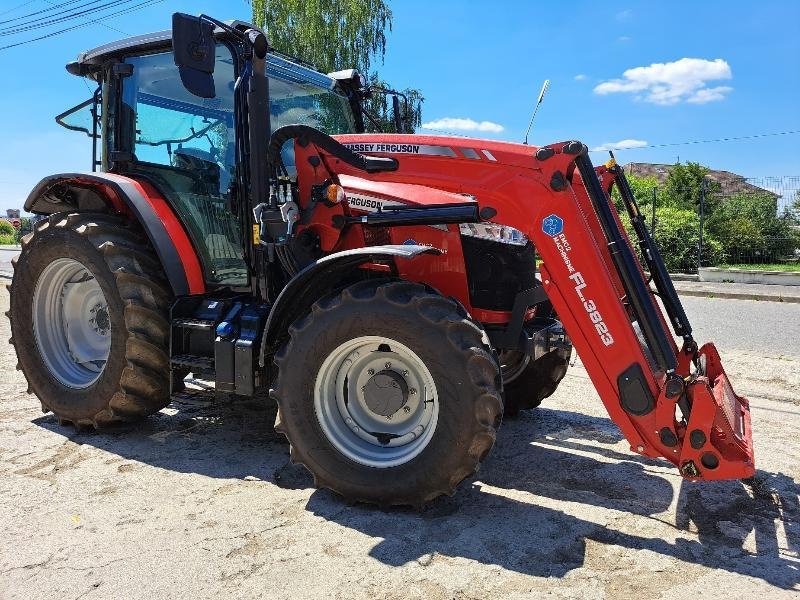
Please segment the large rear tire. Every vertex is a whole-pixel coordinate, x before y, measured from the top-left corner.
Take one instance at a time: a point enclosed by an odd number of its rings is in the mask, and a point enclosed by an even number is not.
[[[172,297],[160,264],[146,238],[135,225],[109,215],[89,213],[53,214],[36,225],[34,232],[24,237],[12,284],[10,317],[13,343],[22,370],[28,382],[28,392],[37,395],[45,411],[52,411],[60,420],[79,426],[101,427],[115,422],[135,420],[156,412],[169,403],[170,378],[168,313]]]
[[[341,293],[316,302],[309,313],[289,328],[289,340],[275,357],[278,373],[272,394],[280,406],[275,428],[289,438],[291,461],[302,464],[312,473],[316,486],[330,489],[352,502],[421,506],[442,494],[452,494],[459,483],[475,472],[493,445],[502,414],[499,368],[483,331],[453,302],[418,284],[397,281],[365,282],[350,286]]]

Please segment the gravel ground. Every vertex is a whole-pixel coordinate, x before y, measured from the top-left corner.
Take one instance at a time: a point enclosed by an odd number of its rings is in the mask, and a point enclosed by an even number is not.
[[[214,402],[202,397],[173,405],[138,426],[100,433],[78,433],[39,411],[35,397],[28,396],[11,347],[3,345],[0,356],[0,598],[197,598],[216,597],[365,598],[518,598],[536,596],[596,598],[687,598],[701,593],[729,598],[796,597],[800,586],[800,487],[800,350],[775,356],[735,349],[722,355],[738,390],[752,399],[758,474],[751,482],[684,483],[671,466],[634,455],[607,417],[579,361],[544,408],[504,424],[495,449],[477,477],[464,483],[455,497],[440,500],[421,513],[345,505],[329,493],[312,489],[304,471],[287,464],[287,444],[271,430],[275,410],[257,402]],[[8,310],[8,293],[0,292],[0,311]],[[716,301],[714,312],[729,310],[725,300]],[[8,338],[8,321],[1,320],[0,333]],[[789,317],[800,321],[800,305]]]

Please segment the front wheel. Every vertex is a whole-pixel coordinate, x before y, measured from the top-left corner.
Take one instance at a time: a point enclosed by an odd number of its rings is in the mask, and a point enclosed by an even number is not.
[[[502,414],[499,371],[483,330],[467,318],[458,305],[420,285],[397,281],[365,282],[352,285],[339,294],[317,302],[309,314],[290,327],[290,340],[276,356],[278,372],[273,394],[280,406],[276,429],[285,434],[291,445],[291,459],[304,465],[313,475],[317,486],[329,488],[350,500],[382,505],[421,505],[443,494],[451,494],[462,480],[474,473],[493,445]]]
[[[510,416],[516,415],[522,410],[532,409],[538,407],[544,399],[552,395],[566,374],[571,356],[572,347],[555,349],[536,360],[530,360],[527,356],[515,351],[508,351],[500,354],[500,360],[504,383],[504,401],[505,415]]]

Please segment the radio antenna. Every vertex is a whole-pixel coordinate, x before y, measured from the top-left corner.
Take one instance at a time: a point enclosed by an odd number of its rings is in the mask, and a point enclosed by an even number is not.
[[[527,129],[525,135],[523,144],[528,145],[528,137],[530,132],[536,115],[538,110],[549,87],[550,82],[549,79],[546,79],[543,84],[540,92],[531,118]]]

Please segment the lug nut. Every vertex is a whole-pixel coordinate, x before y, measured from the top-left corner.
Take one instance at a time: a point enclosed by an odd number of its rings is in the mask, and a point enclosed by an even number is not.
[[[402,371],[402,375],[405,377],[407,377],[409,373],[409,372],[407,369]]]
[[[369,375],[374,375],[375,372],[374,369],[370,369],[372,368],[368,369],[368,371],[367,371]]]
[[[390,362],[386,362],[385,364],[385,368],[387,369],[391,368],[391,364]]]
[[[411,388],[409,391],[409,392],[411,395],[415,395],[417,394],[417,390],[415,388]]]
[[[404,406],[403,409],[405,413],[409,413],[411,410],[412,409],[408,406]]]

